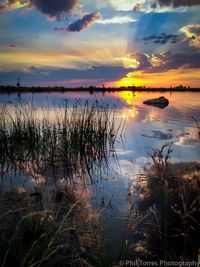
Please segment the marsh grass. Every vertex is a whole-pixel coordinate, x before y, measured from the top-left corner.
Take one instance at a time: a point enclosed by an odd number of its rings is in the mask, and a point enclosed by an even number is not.
[[[169,143],[162,146],[161,149],[153,149],[149,154],[153,163],[151,167],[145,170],[147,183],[146,187],[143,190],[143,198],[137,202],[140,212],[145,212],[149,214],[149,219],[154,219],[149,228],[148,220],[143,226],[148,232],[147,245],[148,249],[156,259],[181,260],[198,260],[198,251],[200,247],[199,237],[200,229],[200,166],[197,162],[185,163],[179,163],[173,164],[168,161],[172,152],[172,147],[173,143]]]
[[[102,266],[100,257],[101,245],[102,241],[100,233],[100,227],[98,217],[94,214],[88,213],[88,208],[82,202],[81,197],[76,197],[71,190],[63,189],[55,189],[53,197],[55,205],[54,209],[48,210],[42,210],[37,204],[31,206],[25,205],[23,197],[18,204],[18,208],[8,210],[0,215],[0,264],[5,267],[14,266],[38,266],[93,266],[90,264],[94,262],[94,266]],[[64,194],[62,198],[56,199],[54,197],[62,192]]]
[[[82,200],[77,198],[76,184],[80,182],[85,183],[85,178],[89,178],[92,184],[108,169],[108,157],[114,153],[114,145],[119,132],[120,126],[116,127],[115,122],[115,110],[97,102],[90,106],[87,101],[84,105],[78,101],[71,107],[66,106],[54,108],[53,111],[48,108],[39,112],[29,105],[24,105],[9,107],[3,106],[0,111],[0,164],[1,184],[11,177],[14,181],[19,176],[31,176],[37,182],[45,180],[45,184],[49,181],[57,182],[60,178],[64,183],[55,184],[50,199],[52,209],[46,210],[44,204],[46,197],[40,187],[36,187],[28,191],[23,186],[18,188],[9,188],[1,193],[0,238],[0,260],[1,266],[18,266],[22,267],[29,266],[101,266],[108,260],[101,249],[101,238],[98,214],[94,214],[82,205]]]
[[[200,122],[194,117],[192,117],[192,118],[196,125],[196,127],[198,131],[199,135],[199,140],[200,138]]]
[[[14,107],[12,112],[5,106],[0,109],[0,155],[1,177],[3,177],[11,171],[21,171],[30,175],[36,178],[40,175],[43,175],[51,173],[54,178],[64,177],[69,181],[73,181],[74,176],[87,174],[93,182],[94,176],[100,171],[105,170],[108,165],[107,159],[114,147],[119,128],[115,127],[115,112],[108,107],[97,102],[93,105],[90,105],[86,102],[83,106],[79,101],[71,107],[61,107],[54,110],[53,117],[50,117],[49,112],[44,110],[42,116],[38,119],[32,106],[18,106]]]

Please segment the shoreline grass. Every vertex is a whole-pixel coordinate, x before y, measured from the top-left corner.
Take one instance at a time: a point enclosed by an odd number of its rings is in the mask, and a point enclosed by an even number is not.
[[[47,266],[51,267],[56,266],[73,266],[77,267],[82,266],[94,266],[90,264],[95,262],[95,266],[102,266],[93,255],[98,255],[102,241],[99,228],[99,224],[95,216],[92,218],[88,217],[87,208],[81,202],[80,198],[71,199],[67,198],[67,207],[65,201],[61,201],[59,206],[55,202],[55,208],[51,210],[42,210],[37,207],[31,209],[28,207],[18,208],[14,210],[6,212],[0,215],[0,263],[2,267],[7,267],[14,266],[18,267],[32,266],[39,267]],[[71,190],[67,193],[71,194]]]
[[[147,232],[145,244],[149,255],[143,255],[144,258],[153,260],[184,261],[198,261],[200,244],[199,238],[200,228],[200,163],[195,162],[185,163],[184,162],[171,164],[169,160],[172,152],[173,143],[164,144],[160,149],[152,149],[150,156],[152,160],[152,165],[145,170],[145,178],[143,177],[138,183],[138,191],[142,182],[143,186],[145,180],[146,184],[140,192],[142,196],[137,203],[138,210],[141,217],[147,216],[147,219],[142,228],[146,234]]]
[[[29,106],[15,106],[12,114],[4,105],[0,111],[0,157],[1,175],[2,177],[10,171],[15,171],[19,170],[26,173],[34,175],[36,179],[38,174],[52,173],[55,179],[59,177],[64,177],[72,182],[74,175],[84,176],[85,174],[89,175],[92,181],[95,174],[108,166],[107,158],[113,150],[115,141],[120,127],[116,128],[115,123],[115,112],[108,107],[102,105],[97,102],[91,106],[86,102],[84,106],[80,106],[78,101],[71,109],[66,106],[58,108],[54,113],[55,118],[49,118],[48,112],[42,114],[43,117],[39,119],[36,118],[33,108]]]
[[[103,172],[107,172],[108,164],[108,158],[114,154],[114,147],[120,128],[115,125],[115,110],[97,102],[90,106],[87,101],[83,106],[78,100],[72,107],[67,106],[56,108],[50,114],[48,109],[43,111],[38,118],[36,112],[32,106],[15,106],[11,109],[7,109],[7,106],[3,106],[0,111],[0,171],[2,184],[12,174],[14,179],[18,174],[32,177],[37,182],[43,176],[56,182],[61,178],[65,180],[64,185],[54,183],[54,189],[51,194],[52,209],[46,210],[44,203],[45,198],[40,187],[35,187],[32,193],[29,189],[19,188],[6,192],[2,191],[0,212],[0,262],[2,266],[41,266],[103,266],[104,256],[100,247],[102,237],[99,233],[101,228],[99,216],[88,211],[88,206],[84,207],[76,195],[78,193],[75,185],[80,181],[84,184],[89,177],[91,184],[96,182]]]

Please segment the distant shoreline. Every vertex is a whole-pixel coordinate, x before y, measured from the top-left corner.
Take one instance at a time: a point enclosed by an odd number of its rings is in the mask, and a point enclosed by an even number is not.
[[[47,93],[60,92],[62,93],[67,92],[91,92],[89,93],[98,92],[118,92],[122,91],[143,92],[200,92],[200,88],[177,87],[173,88],[158,88],[138,87],[127,87],[111,88],[105,87],[107,88],[93,87],[80,87],[74,88],[54,87],[25,87],[5,86],[0,86],[0,94],[4,94],[17,93],[21,94],[22,93],[40,93],[49,92]]]

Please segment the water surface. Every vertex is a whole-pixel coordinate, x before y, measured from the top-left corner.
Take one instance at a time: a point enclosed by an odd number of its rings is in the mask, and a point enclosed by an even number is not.
[[[62,106],[67,104],[69,108],[79,98],[83,104],[87,101],[91,103],[97,102],[107,104],[116,111],[116,126],[121,125],[123,129],[122,136],[119,136],[115,145],[117,159],[110,157],[109,162],[110,169],[106,172],[102,173],[102,177],[99,177],[97,184],[92,186],[88,183],[88,187],[84,195],[93,211],[100,213],[102,217],[104,236],[105,241],[104,246],[107,251],[112,254],[119,255],[124,243],[129,237],[127,233],[127,218],[130,207],[130,201],[135,202],[136,196],[132,195],[130,200],[131,187],[137,175],[143,172],[143,168],[150,160],[148,153],[151,148],[159,148],[166,143],[173,142],[173,152],[170,160],[173,162],[191,162],[200,160],[200,150],[199,133],[194,118],[200,122],[200,93],[191,92],[161,92],[125,92],[99,93],[77,92],[24,94],[18,95],[19,94],[0,95],[0,106],[7,104],[8,109],[12,110],[14,105],[21,104],[26,105],[30,103],[41,117],[45,108],[53,115],[57,107]],[[143,101],[154,97],[165,96],[169,101],[169,106],[163,109],[144,105]],[[19,186],[21,182],[29,187],[31,183],[29,179],[20,177],[18,182],[11,186]]]

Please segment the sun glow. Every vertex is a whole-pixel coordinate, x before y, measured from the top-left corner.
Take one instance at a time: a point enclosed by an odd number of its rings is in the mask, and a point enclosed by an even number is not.
[[[119,87],[123,87],[138,86],[142,86],[143,84],[143,79],[139,77],[136,76],[141,76],[141,72],[136,72],[132,73],[132,72],[125,75],[127,76],[123,78],[118,81],[116,81],[116,86]]]
[[[175,70],[157,73],[148,73],[137,71],[128,73],[126,76],[117,81],[113,81],[112,83],[113,87],[130,87],[134,86],[138,87],[143,86],[154,88],[167,87],[175,87],[180,85],[184,86],[188,86],[199,87],[199,79],[200,71],[197,69],[180,69],[176,70]]]

